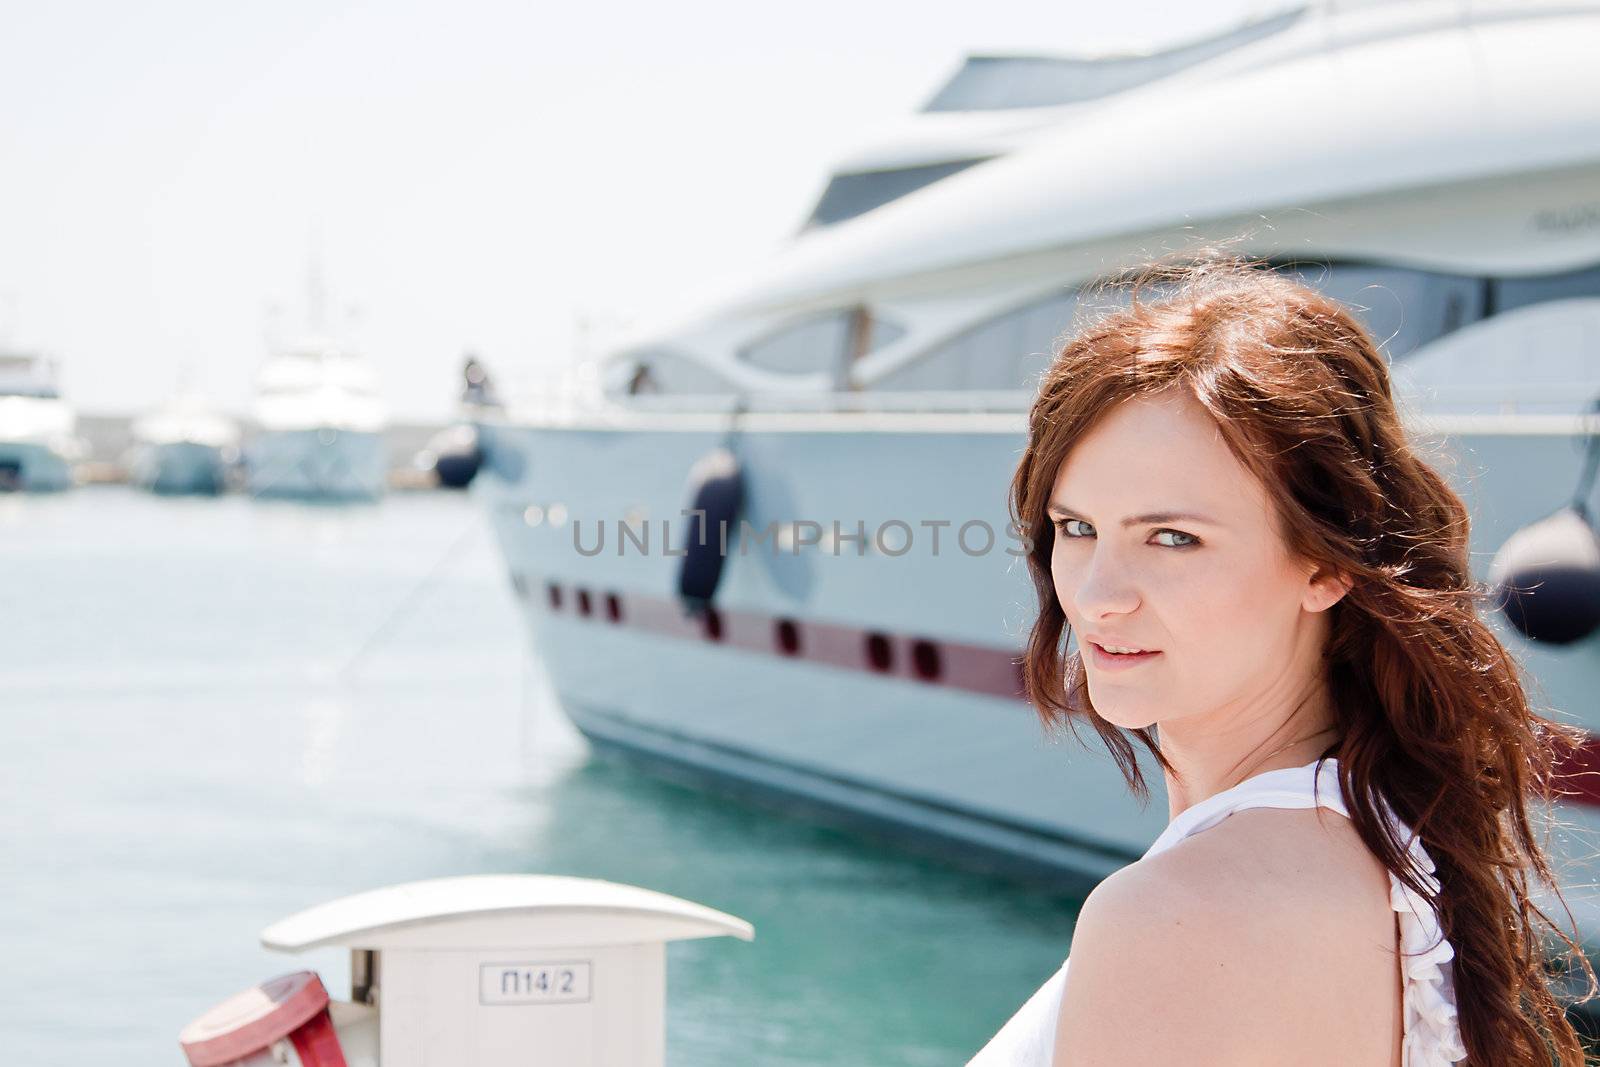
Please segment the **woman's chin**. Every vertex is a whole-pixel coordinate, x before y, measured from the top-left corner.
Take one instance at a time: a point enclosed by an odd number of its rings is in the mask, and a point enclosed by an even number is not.
[[[1157,714],[1142,701],[1129,701],[1123,693],[1103,699],[1095,694],[1091,683],[1089,693],[1095,713],[1102,719],[1124,730],[1138,730],[1154,725],[1158,720]]]

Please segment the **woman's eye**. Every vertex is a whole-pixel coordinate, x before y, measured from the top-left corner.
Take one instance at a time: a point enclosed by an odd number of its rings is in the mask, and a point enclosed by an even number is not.
[[[1093,525],[1083,520],[1074,518],[1064,518],[1054,523],[1056,530],[1066,539],[1078,539],[1094,536],[1095,531]],[[1198,537],[1178,530],[1164,529],[1158,531],[1153,535],[1157,544],[1163,547],[1181,548],[1199,544]]]

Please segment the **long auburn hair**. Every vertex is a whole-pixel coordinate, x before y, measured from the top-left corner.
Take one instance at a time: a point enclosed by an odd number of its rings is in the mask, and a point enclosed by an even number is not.
[[[1581,1067],[1584,1050],[1552,987],[1545,959],[1558,940],[1587,976],[1587,1001],[1600,987],[1578,943],[1531,901],[1530,874],[1559,894],[1546,855],[1530,824],[1529,807],[1555,799],[1557,766],[1587,733],[1534,713],[1519,678],[1517,664],[1477,611],[1489,594],[1469,573],[1467,509],[1402,429],[1381,348],[1344,305],[1258,262],[1212,251],[1150,265],[1116,280],[1125,302],[1071,335],[1041,378],[1009,499],[1039,603],[1022,664],[1025,692],[1046,727],[1091,723],[1142,803],[1149,798],[1130,733],[1168,772],[1152,728],[1124,731],[1097,715],[1051,579],[1054,527],[1045,512],[1060,466],[1075,443],[1117,403],[1175,386],[1187,389],[1212,416],[1233,453],[1268,490],[1290,551],[1353,580],[1350,590],[1333,608],[1323,663],[1340,735],[1318,758],[1336,757],[1343,798],[1363,841],[1393,874],[1435,905],[1452,946],[1459,1025],[1471,1064]],[[1374,789],[1415,832],[1435,863],[1440,892],[1433,894],[1378,811]]]

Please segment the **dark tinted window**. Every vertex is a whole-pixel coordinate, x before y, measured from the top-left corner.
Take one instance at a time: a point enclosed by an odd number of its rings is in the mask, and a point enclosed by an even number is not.
[[[790,374],[831,372],[842,364],[849,343],[851,316],[850,311],[836,311],[813,317],[782,328],[776,332],[744,347],[739,354],[741,359],[767,371]]]
[[[853,218],[979,163],[983,159],[970,159],[905,168],[834,175],[828,184],[806,223],[805,228],[824,226]]]
[[[1500,277],[1492,280],[1492,300],[1494,312],[1498,314],[1525,305],[1565,299],[1600,296],[1600,264],[1572,271],[1525,277]]]
[[[1051,363],[1057,347],[1055,343],[1071,326],[1078,299],[1075,291],[1064,291],[1011,309],[934,347],[908,364],[871,383],[870,388],[885,390],[1016,390],[1037,388],[1037,377]]]
[[[847,362],[850,355],[857,309],[845,308],[819,314],[785,326],[742,349],[739,354],[741,359],[768,371],[789,374],[833,373]],[[890,320],[874,317],[868,325],[868,351],[883,346],[903,335],[904,329]]]
[[[1157,53],[1087,58],[1064,56],[973,56],[931,99],[923,111],[991,110],[1058,105],[1094,99],[1141,85],[1275,33],[1289,26],[1304,13],[1303,9],[1274,16],[1201,41]]]
[[[870,332],[866,351],[872,351],[892,343],[905,335],[907,329],[895,322],[875,316],[871,321],[869,326]]]

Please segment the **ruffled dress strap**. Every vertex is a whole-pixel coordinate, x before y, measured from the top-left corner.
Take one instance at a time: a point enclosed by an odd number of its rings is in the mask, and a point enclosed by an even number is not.
[[[1445,936],[1437,912],[1427,898],[1415,892],[1390,871],[1390,902],[1398,917],[1404,979],[1404,1067],[1446,1067],[1467,1057],[1461,1035],[1453,979],[1454,948]],[[1437,896],[1440,885],[1433,861],[1414,834],[1399,821],[1385,801],[1384,810],[1400,828],[1416,869],[1430,894]]]

